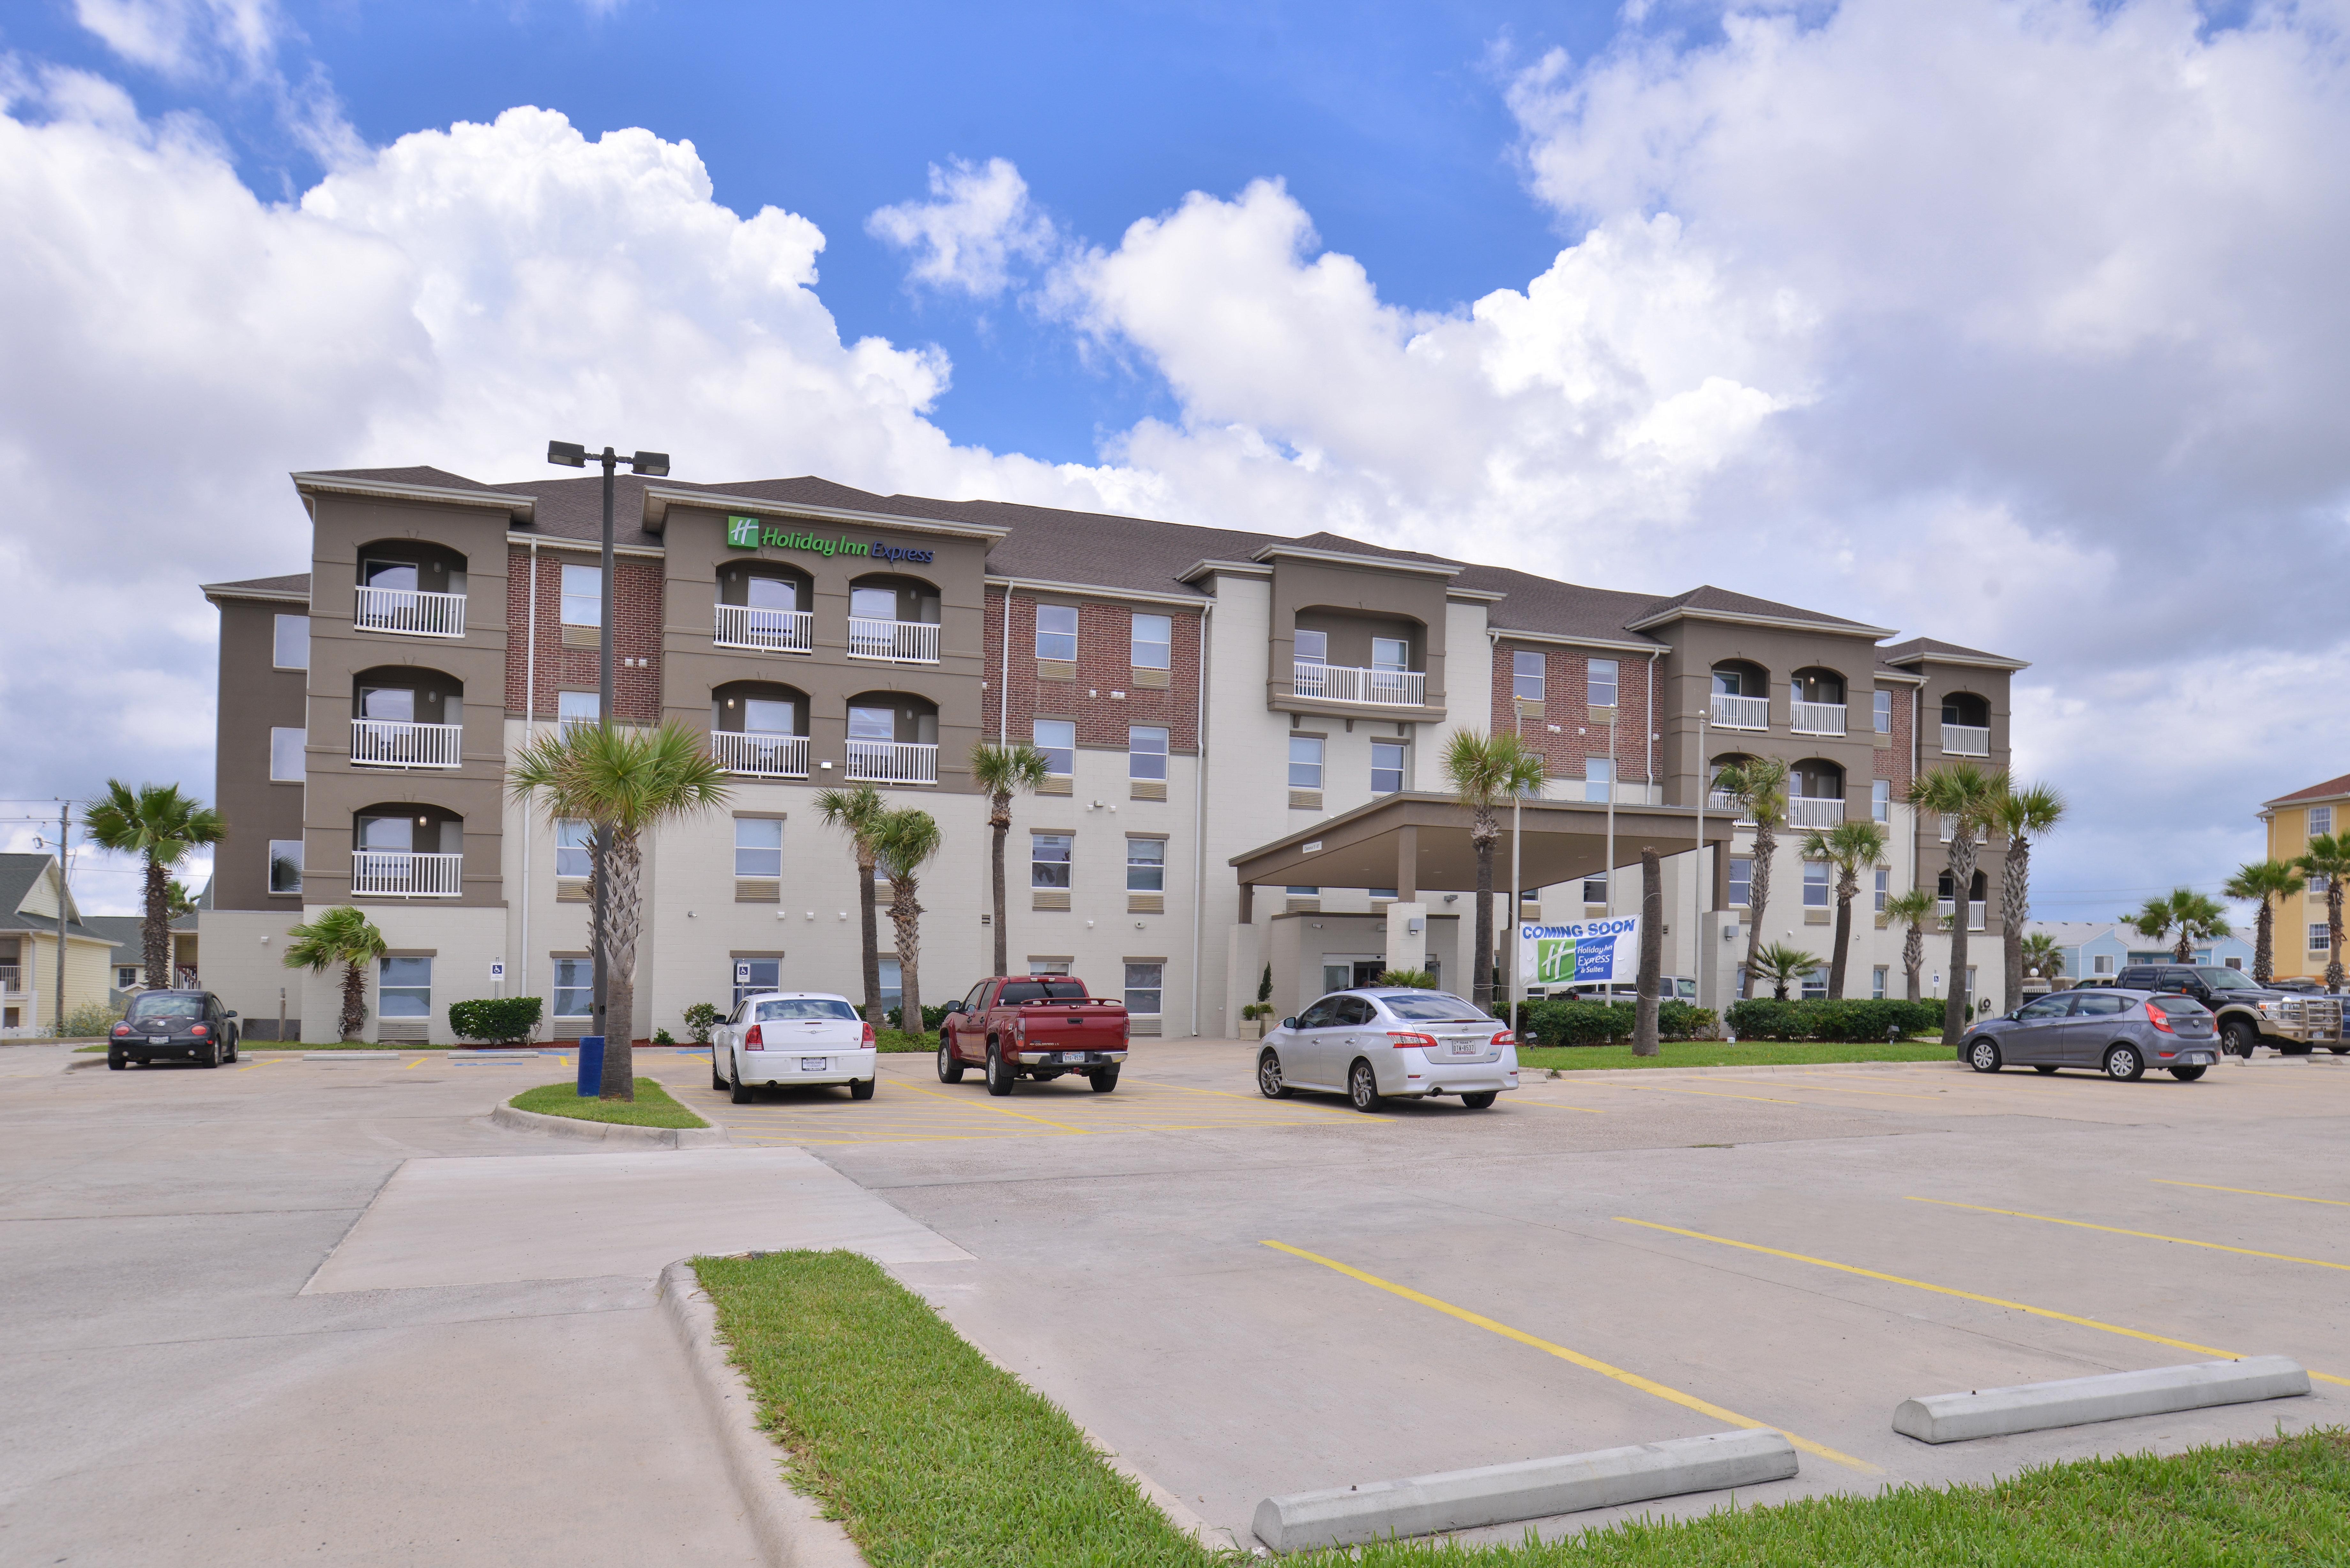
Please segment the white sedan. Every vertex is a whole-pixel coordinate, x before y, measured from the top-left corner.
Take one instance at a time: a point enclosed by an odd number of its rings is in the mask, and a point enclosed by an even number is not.
[[[733,1104],[748,1104],[758,1087],[847,1085],[853,1100],[870,1100],[876,1089],[877,1054],[874,1032],[846,998],[834,993],[775,992],[747,995],[712,1037],[712,1088],[730,1089]]]
[[[1519,1087],[1514,1036],[1507,1027],[1462,998],[1445,992],[1373,987],[1328,994],[1266,1035],[1256,1065],[1259,1087],[1266,1097],[1285,1097],[1300,1087],[1344,1093],[1358,1111],[1374,1111],[1383,1098],[1419,1098],[1455,1093],[1472,1110],[1491,1106],[1501,1091]]]

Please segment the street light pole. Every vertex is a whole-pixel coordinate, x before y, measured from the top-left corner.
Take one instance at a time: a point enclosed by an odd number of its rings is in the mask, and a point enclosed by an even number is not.
[[[1710,763],[1707,754],[1709,750],[1710,697],[1698,716],[1700,739],[1695,794],[1695,836],[1693,848],[1692,923],[1690,930],[1692,979],[1700,982],[1705,961],[1701,920],[1704,877],[1703,828],[1706,802],[1711,781]],[[1702,1006],[1702,990],[1698,1002]]]

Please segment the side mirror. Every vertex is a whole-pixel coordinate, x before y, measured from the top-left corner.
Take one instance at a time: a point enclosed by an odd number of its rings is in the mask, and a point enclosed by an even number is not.
[[[1293,1031],[1298,1027],[1298,1021],[1295,1016],[1283,1018],[1280,1027]]]
[[[224,1010],[223,1015],[224,1019],[237,1019],[240,1015],[235,1010]]]
[[[946,1012],[951,1014],[961,1014],[964,1010],[962,1001],[956,1000],[947,1004]]]

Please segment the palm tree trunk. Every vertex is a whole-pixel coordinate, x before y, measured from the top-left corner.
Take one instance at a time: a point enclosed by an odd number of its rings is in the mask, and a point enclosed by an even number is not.
[[[1851,924],[1851,904],[1857,888],[1856,876],[1851,868],[1840,867],[1836,891],[1837,902],[1832,958],[1826,995],[1831,1001],[1843,999],[1846,990]]]
[[[919,917],[923,911],[917,899],[917,880],[910,875],[893,879],[893,897],[890,913],[896,936],[896,950],[901,971],[901,1028],[904,1033],[921,1033],[924,1029],[920,994],[919,968]]]
[[[2024,924],[2028,916],[2029,840],[2021,832],[2011,838],[2002,868],[2002,901],[2004,1012],[2012,1012],[2021,1005],[2023,976],[2022,949]]]
[[[1911,922],[1904,940],[1903,960],[1906,974],[1906,996],[1909,1002],[1921,1001],[1921,973],[1924,956],[1922,927]]]
[[[877,1031],[888,1027],[879,984],[877,901],[874,890],[875,857],[870,847],[859,841],[856,853],[859,888],[862,974],[865,998],[864,1008],[866,1019]]]
[[[1741,1000],[1752,997],[1770,888],[1770,865],[1775,847],[1775,836],[1770,824],[1760,819],[1762,815],[1759,811],[1750,875],[1749,918],[1751,924],[1746,959],[1739,990]],[[1703,858],[1700,856],[1697,861],[1701,867]]]
[[[1954,898],[1950,951],[1951,972],[1945,1000],[1943,1044],[1955,1048],[1968,1023],[1969,1004],[1971,1000],[1966,981],[1972,880],[1975,868],[1975,845],[1970,829],[1962,826],[1954,835],[1948,853]]]
[[[2274,912],[2272,900],[2264,894],[2256,919],[2256,936],[2253,977],[2257,984],[2267,986],[2273,980],[2273,936]]]
[[[2340,992],[2345,974],[2340,957],[2344,937],[2343,909],[2344,906],[2344,887],[2340,877],[2329,877],[2327,887],[2327,901],[2330,955],[2325,978],[2329,992]]]
[[[1659,991],[1661,973],[1661,944],[1664,910],[1659,855],[1652,846],[1643,846],[1640,852],[1642,873],[1642,896],[1636,1024],[1633,1044],[1634,1056],[1653,1056],[1659,1053]]]
[[[998,793],[991,799],[992,861],[993,908],[993,974],[1001,976],[1008,974],[1007,893],[1006,849],[1010,823],[1008,794]]]
[[[339,1038],[347,1043],[359,1038],[365,1022],[365,973],[360,962],[348,962],[342,986],[343,998],[339,1022]]]
[[[172,962],[167,869],[152,851],[146,856],[142,949],[145,984],[151,989],[170,989],[177,980]]]
[[[1494,849],[1500,828],[1488,812],[1482,808],[1477,812],[1472,828],[1472,843],[1477,857],[1474,926],[1475,949],[1472,966],[1472,1003],[1491,1013],[1492,1007],[1492,961],[1493,957],[1492,898]]]
[[[641,842],[636,835],[615,832],[606,857],[608,877],[606,1037],[598,1098],[606,1100],[633,1101],[633,1007],[634,978],[641,914]]]

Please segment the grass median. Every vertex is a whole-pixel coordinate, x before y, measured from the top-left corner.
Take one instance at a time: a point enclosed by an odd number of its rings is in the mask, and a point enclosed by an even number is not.
[[[1739,1065],[1742,1066],[1867,1063],[1951,1062],[1953,1051],[1937,1042],[1872,1043],[1770,1042],[1730,1044],[1721,1041],[1667,1042],[1655,1057],[1635,1057],[1628,1044],[1596,1046],[1518,1047],[1522,1068],[1576,1070]]]
[[[660,1128],[699,1129],[711,1124],[673,1099],[657,1080],[640,1076],[634,1079],[636,1098],[631,1102],[609,1101],[577,1095],[576,1081],[567,1081],[527,1090],[507,1102],[517,1110],[590,1121]]]

